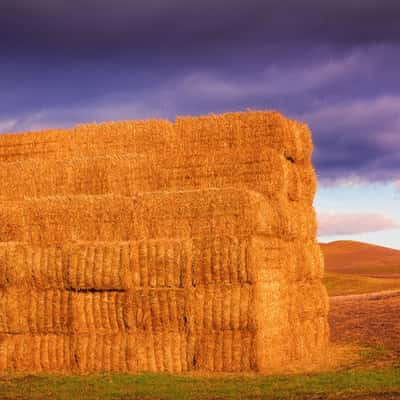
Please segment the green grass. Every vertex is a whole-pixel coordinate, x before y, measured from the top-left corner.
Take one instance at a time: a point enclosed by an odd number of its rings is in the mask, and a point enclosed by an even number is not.
[[[325,272],[324,280],[323,280],[330,296],[342,295],[359,294],[377,292],[384,290],[400,289],[400,279],[376,278],[352,274],[331,272]]]
[[[52,376],[46,375],[0,378],[0,398],[4,400],[38,399],[42,400],[51,399],[63,400],[80,399],[84,400],[105,399],[221,399],[298,399],[305,398],[309,399],[334,398],[346,398],[363,394],[374,395],[384,393],[400,393],[400,367],[375,371],[353,371],[333,372],[305,375],[297,375],[277,377],[267,377],[253,376],[208,378],[185,376],[150,374],[133,375],[123,374],[112,374],[81,376]]]

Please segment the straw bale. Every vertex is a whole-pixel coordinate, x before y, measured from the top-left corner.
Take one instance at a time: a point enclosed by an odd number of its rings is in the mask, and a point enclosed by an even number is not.
[[[126,296],[124,293],[111,291],[91,292],[80,291],[76,292],[71,292],[71,297],[70,301],[71,307],[71,318],[70,331],[73,333],[85,334],[95,331],[99,333],[115,333],[124,330],[123,310]]]
[[[83,373],[101,371],[128,372],[181,372],[196,369],[193,363],[195,342],[184,333],[170,332],[166,331],[156,332],[140,330],[128,335],[123,333],[105,334],[94,333],[90,334],[64,335],[43,334],[39,335],[23,334],[0,334],[0,372],[6,371],[10,372],[14,371],[35,373],[42,372],[78,372]],[[187,342],[191,342],[192,352],[187,352]]]
[[[169,143],[176,141],[173,126],[168,120],[150,120],[146,121],[125,121],[94,124],[82,124],[68,130],[57,129],[38,132],[31,132],[15,135],[0,135],[0,161],[11,161],[31,159],[67,159],[72,157],[118,153],[153,152],[166,152],[170,147]]]
[[[68,261],[69,247],[57,246],[35,247],[17,242],[0,242],[0,287],[4,288],[16,286],[20,288],[61,289],[65,287],[64,269],[67,269]]]
[[[298,320],[290,325],[290,328],[293,334],[288,338],[287,355],[287,360],[288,366],[292,365],[292,367],[306,369],[326,361],[327,351],[329,343],[329,326],[326,317],[318,317],[313,319],[304,321]]]
[[[293,317],[302,321],[319,317],[326,317],[328,313],[328,309],[329,305],[327,292],[325,287],[320,280],[316,280],[312,281],[308,281],[297,283],[290,288],[291,292],[291,314]]]
[[[254,367],[254,356],[256,352],[255,343],[255,332],[244,330],[227,330],[217,331],[205,331],[199,334],[195,356],[195,365],[192,364],[192,369],[197,370],[215,372],[224,372],[251,371]]]
[[[122,334],[98,334],[82,335],[77,335],[73,336],[73,352],[76,362],[76,370],[80,372],[109,371],[120,372],[124,372],[128,370],[127,361],[127,336]]]
[[[271,148],[297,161],[310,160],[312,149],[311,135],[306,125],[286,119],[280,114],[276,112],[253,111],[255,112],[241,112],[199,117],[179,117],[174,124],[164,120],[134,121],[126,121],[96,124],[79,125],[69,130],[52,130],[14,135],[3,135],[0,139],[0,159],[5,161],[32,158],[48,159],[53,158],[70,158],[74,156],[137,152],[157,153],[175,150],[185,153],[204,152],[230,148]]]
[[[0,334],[6,333],[7,334],[15,334],[28,332],[27,317],[28,302],[23,289],[15,288],[8,288],[6,289],[0,289]]]
[[[180,372],[194,369],[192,364],[182,363],[182,354],[187,359],[193,360],[194,355],[186,353],[187,336],[185,333],[165,332],[138,331],[133,334],[127,335],[123,333],[107,334],[94,333],[90,334],[68,335],[54,335],[50,334],[38,335],[4,334],[0,335],[0,371],[41,372],[93,372],[97,371],[140,372]]]
[[[296,259],[296,279],[299,281],[303,280],[308,281],[321,280],[323,276],[324,272],[324,261],[322,252],[319,245],[316,241],[306,242],[302,247],[301,243],[295,243]]]
[[[72,367],[71,358],[71,343],[69,336],[48,334],[42,335],[18,334],[0,335],[0,371],[3,372],[25,372],[29,373],[50,372],[70,372]]]
[[[293,281],[305,281],[322,279],[324,268],[324,263],[319,244],[315,240],[303,241],[296,240],[288,242],[280,239],[260,236],[255,236],[251,240],[248,252],[249,271],[254,275],[250,277],[250,282],[261,281],[287,280],[289,283]]]
[[[90,242],[88,243],[77,243],[62,248],[64,253],[66,262],[63,266],[64,278],[65,280],[64,285],[69,288],[78,289],[123,289],[131,287],[134,285],[130,260],[130,247],[129,243],[108,243]]]
[[[71,321],[71,300],[69,292],[61,290],[28,290],[24,293],[27,299],[27,318],[28,332],[33,333],[47,333],[64,334],[69,333]],[[25,309],[20,309],[22,313]]]
[[[310,133],[306,125],[285,119],[282,115],[276,112],[248,111],[198,117],[181,117],[177,118],[175,125],[183,151],[187,149],[205,151],[213,151],[227,147],[246,148],[272,148],[298,161],[309,160],[312,152],[312,143]]]
[[[130,333],[139,329],[157,331],[185,331],[190,330],[193,325],[194,316],[193,311],[194,304],[193,299],[194,295],[193,292],[180,289],[140,289],[127,292],[126,298],[123,311],[123,316],[126,328]]]
[[[138,330],[133,334],[129,334],[127,337],[128,346],[126,356],[127,369],[131,372],[182,372],[188,370],[187,358],[193,358],[193,355],[187,354],[187,344],[188,340],[185,332],[177,332],[163,331],[157,332],[142,330]]]
[[[68,332],[70,321],[70,301],[68,292],[60,290],[34,290],[16,287],[11,287],[0,291],[0,333],[54,333],[59,334]]]
[[[28,278],[28,270],[25,266],[25,258],[22,251],[20,246],[16,243],[0,243],[0,288],[3,288],[15,285],[21,286]]]
[[[290,294],[287,283],[280,281],[263,283],[262,282],[255,284],[254,293],[254,301],[253,305],[256,318],[256,330],[255,343],[256,349],[254,362],[256,370],[262,372],[266,372],[272,369],[284,369],[286,366],[286,350],[288,337],[291,335],[289,321],[290,299]]]
[[[9,199],[87,194],[94,195],[110,193],[125,196],[135,195],[139,191],[183,190],[204,189],[215,187],[240,187],[262,193],[267,198],[274,198],[281,193],[291,200],[311,202],[315,194],[316,184],[315,174],[311,164],[294,164],[281,155],[270,149],[261,149],[258,153],[234,149],[234,150],[192,155],[178,154],[166,158],[161,155],[149,156],[138,154],[115,155],[92,158],[75,158],[67,160],[31,160],[0,163],[0,177],[2,196]]]
[[[0,221],[5,214],[12,229],[8,233],[0,232],[0,241],[24,241],[31,244],[55,244],[67,241],[122,241],[149,238],[179,238],[213,235],[246,236],[258,233],[287,240],[312,240],[316,233],[316,219],[313,207],[294,202],[290,208],[284,201],[265,202],[263,196],[254,192],[229,189],[212,189],[202,191],[141,193],[134,198],[108,196],[80,196],[32,199],[15,202],[12,206],[8,202],[0,203]],[[10,211],[16,207],[20,210],[19,215],[13,215]]]

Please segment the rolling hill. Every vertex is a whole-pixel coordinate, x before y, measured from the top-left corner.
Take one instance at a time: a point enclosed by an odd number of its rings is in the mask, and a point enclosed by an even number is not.
[[[397,274],[400,279],[400,250],[393,249],[361,242],[351,241],[337,241],[325,244],[321,244],[321,248],[324,254],[325,260],[325,267],[327,271],[347,273],[353,273],[371,276],[390,275],[393,277]]]
[[[376,292],[387,290],[400,289],[400,251],[380,246],[354,241],[337,241],[325,244],[321,243],[321,248],[324,254],[325,262],[325,274],[324,281],[329,293],[331,296],[356,294]]]

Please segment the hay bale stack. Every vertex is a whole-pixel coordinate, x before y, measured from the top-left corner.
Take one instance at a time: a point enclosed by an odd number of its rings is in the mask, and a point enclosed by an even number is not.
[[[312,205],[316,184],[315,174],[311,164],[312,141],[306,126],[270,112],[247,112],[195,118],[178,118],[174,124],[164,121],[127,122],[81,126],[70,130],[0,136],[0,371],[61,372],[123,371],[132,372],[237,371],[281,372],[289,369],[308,370],[324,359],[328,343],[327,296],[322,284],[323,260],[316,240],[316,219]]]

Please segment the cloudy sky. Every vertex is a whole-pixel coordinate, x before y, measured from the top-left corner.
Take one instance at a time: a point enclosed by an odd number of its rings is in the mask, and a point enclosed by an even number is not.
[[[306,121],[312,129],[315,145],[314,159],[320,182],[316,203],[320,222],[320,240],[327,241],[342,238],[367,241],[400,248],[400,0],[145,0],[0,0],[0,132],[14,132],[49,127],[68,127],[80,122],[157,117],[174,119],[177,114],[199,114],[250,109],[275,109],[287,116]]]

